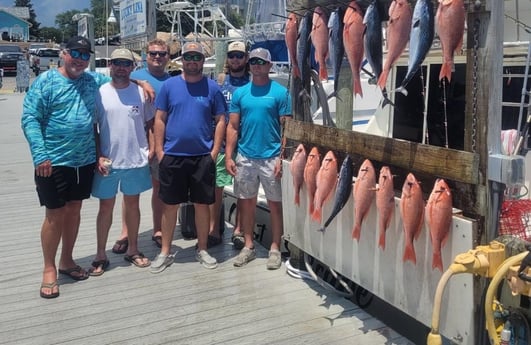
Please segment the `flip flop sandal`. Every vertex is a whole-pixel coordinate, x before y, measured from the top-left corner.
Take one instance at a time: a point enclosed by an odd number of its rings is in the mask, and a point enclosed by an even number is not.
[[[124,260],[127,261],[140,268],[144,268],[149,267],[151,263],[150,263],[149,259],[147,263],[138,263],[137,260],[139,259],[143,259],[146,257],[142,254],[144,253],[139,252],[138,254],[130,255],[126,255],[124,256]]]
[[[89,276],[88,272],[84,271],[83,268],[78,265],[74,267],[67,269],[60,269],[57,271],[61,274],[66,275],[72,279],[78,281],[80,281],[85,280],[89,278]],[[74,273],[79,273],[77,274],[72,274]]]
[[[59,286],[56,280],[55,282],[47,283],[42,283],[40,289],[40,297],[46,299],[50,299],[58,297],[60,293],[59,294],[59,289],[57,292],[53,292],[53,288],[57,286]],[[49,294],[44,293],[42,290],[44,288],[49,288],[52,292]]]
[[[162,236],[158,235],[156,236],[152,236],[152,240],[158,248],[161,248],[162,246]]]
[[[99,276],[103,275],[110,264],[109,260],[105,259],[106,260],[100,260],[96,261],[96,260],[91,263],[92,266],[89,270],[89,275],[92,276]],[[98,270],[99,268],[99,271],[95,271]]]
[[[123,238],[125,239],[117,240],[115,243],[112,249],[112,252],[116,254],[123,254],[127,252],[128,246],[128,238]]]

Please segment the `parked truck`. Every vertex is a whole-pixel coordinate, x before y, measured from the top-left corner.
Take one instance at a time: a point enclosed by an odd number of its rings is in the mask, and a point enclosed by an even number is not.
[[[55,68],[59,66],[60,56],[60,49],[54,48],[38,48],[30,57],[30,64],[31,68],[36,76],[43,70],[47,70],[51,68]]]

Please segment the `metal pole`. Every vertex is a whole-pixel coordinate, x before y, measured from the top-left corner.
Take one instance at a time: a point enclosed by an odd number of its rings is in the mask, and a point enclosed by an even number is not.
[[[109,24],[106,15],[107,17],[108,9],[108,0],[105,0],[105,10],[104,15],[106,30],[106,35],[105,39],[106,45],[106,56],[104,57],[108,58],[109,56],[109,45],[108,38],[109,40],[108,25]]]

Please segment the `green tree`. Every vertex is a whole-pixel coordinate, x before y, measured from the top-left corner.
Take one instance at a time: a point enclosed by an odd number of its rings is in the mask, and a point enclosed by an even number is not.
[[[30,17],[28,20],[29,23],[31,23],[31,27],[29,29],[29,34],[32,36],[39,37],[39,31],[40,23],[36,21],[36,15],[32,5],[31,0],[15,0],[14,2],[14,6],[17,7],[26,7],[29,9],[29,13]]]
[[[59,42],[63,39],[63,31],[57,28],[51,27],[44,27],[40,29],[40,37],[43,38],[48,41]],[[69,38],[66,36],[64,36],[64,40],[65,39]]]
[[[87,9],[81,11],[77,10],[71,10],[60,13],[56,16],[55,23],[56,27],[59,30],[60,34],[55,36],[57,42],[63,42],[67,40],[71,37],[77,35],[77,23],[72,20],[73,16],[79,13],[87,13],[91,12]]]

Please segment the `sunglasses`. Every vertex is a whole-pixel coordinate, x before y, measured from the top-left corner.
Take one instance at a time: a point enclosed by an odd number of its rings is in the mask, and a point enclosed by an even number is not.
[[[70,51],[69,49],[69,54],[72,58],[76,59],[80,59],[84,61],[89,61],[91,56],[91,54],[87,52],[80,52],[79,50],[71,49]]]
[[[111,60],[111,63],[116,66],[127,67],[128,67],[132,66],[133,62],[129,60],[120,60],[116,59],[118,60]]]
[[[254,58],[249,61],[249,63],[252,65],[266,65],[268,62],[259,58]]]
[[[229,59],[237,58],[238,59],[243,59],[245,56],[245,54],[241,52],[230,52],[232,53],[228,53],[228,55],[227,55]]]
[[[198,54],[191,54],[187,55],[183,55],[183,60],[188,61],[201,61],[203,58],[203,56]]]
[[[167,54],[169,54],[165,51],[149,51],[148,53],[150,57],[154,57],[158,56],[162,57],[166,57]]]

